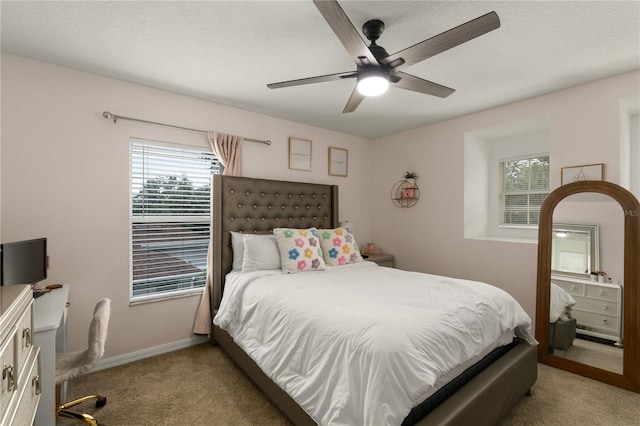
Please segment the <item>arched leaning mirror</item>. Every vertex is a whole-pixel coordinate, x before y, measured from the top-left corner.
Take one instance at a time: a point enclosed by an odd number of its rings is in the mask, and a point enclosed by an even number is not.
[[[640,392],[640,203],[630,192],[615,184],[602,181],[583,181],[564,185],[550,193],[540,208],[537,279],[536,337],[539,342],[538,357],[540,362],[633,391]]]

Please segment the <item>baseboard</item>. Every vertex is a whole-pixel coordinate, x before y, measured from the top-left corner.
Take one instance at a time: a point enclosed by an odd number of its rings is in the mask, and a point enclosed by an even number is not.
[[[192,346],[206,342],[209,340],[207,336],[192,336],[190,338],[157,346],[140,350],[117,356],[101,359],[93,370],[94,371],[102,370],[126,364],[135,361],[151,357],[173,351],[186,348]]]

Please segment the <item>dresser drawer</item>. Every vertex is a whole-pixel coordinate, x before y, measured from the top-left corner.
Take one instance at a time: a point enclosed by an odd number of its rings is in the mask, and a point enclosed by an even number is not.
[[[579,300],[576,305],[572,308],[572,312],[575,312],[576,310],[585,311],[597,314],[603,314],[618,317],[619,315],[619,303],[604,300],[590,299],[585,298]]]
[[[586,297],[613,302],[620,302],[620,288],[603,287],[590,285],[586,289]]]
[[[21,372],[26,363],[26,360],[33,345],[32,313],[33,311],[33,301],[29,305],[18,322],[16,338],[17,344],[17,369]]]
[[[9,407],[12,402],[12,398],[16,392],[18,377],[18,372],[16,368],[16,345],[17,327],[13,326],[10,330],[6,337],[0,344],[0,425],[5,424],[8,416]]]
[[[556,284],[567,292],[573,296],[577,296],[582,297],[585,293],[585,285],[580,283],[576,283],[552,279],[552,282]]]
[[[619,331],[619,318],[603,314],[573,310],[572,315],[577,321],[578,325],[581,325],[608,331],[617,335]]]
[[[24,374],[20,375],[19,388],[21,393],[20,397],[16,400],[17,409],[13,418],[8,424],[17,425],[29,425],[33,424],[36,410],[40,397],[41,392],[39,364],[39,348],[34,348],[29,352],[29,356],[25,363]]]

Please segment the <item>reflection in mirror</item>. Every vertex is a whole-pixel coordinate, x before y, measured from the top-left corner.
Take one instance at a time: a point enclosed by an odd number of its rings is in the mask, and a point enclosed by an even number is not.
[[[564,274],[584,278],[590,278],[591,274],[596,275],[599,270],[599,240],[598,225],[563,224],[554,222],[553,226],[552,259],[551,269],[553,273]]]
[[[619,260],[623,258],[624,244],[624,214],[619,204],[609,196],[601,194],[575,194],[567,197],[558,204],[553,215],[550,306],[549,353],[564,358],[619,374],[623,373],[622,308],[622,288],[620,284],[623,273],[623,266]]]

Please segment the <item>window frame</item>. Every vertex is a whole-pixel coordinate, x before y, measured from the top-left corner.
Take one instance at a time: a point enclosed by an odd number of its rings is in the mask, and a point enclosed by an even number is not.
[[[222,173],[222,165],[209,147],[191,145],[131,137],[129,141],[129,200],[128,204],[129,212],[129,236],[128,240],[129,252],[129,304],[135,304],[197,295],[203,292],[206,282],[196,287],[179,289],[143,294],[134,294],[135,287],[134,282],[134,228],[136,224],[142,225],[163,224],[174,225],[172,224],[189,223],[210,228],[206,237],[208,249],[212,229],[211,224],[213,212],[211,208],[211,185],[209,182],[209,198],[208,202],[209,210],[208,216],[195,214],[189,215],[154,214],[140,215],[134,215],[134,197],[136,193],[134,187],[134,179],[139,179],[138,185],[143,189],[149,178],[144,170],[139,178],[134,176],[134,146],[141,150],[143,146],[159,149],[164,149],[210,155],[212,162],[208,167],[211,171],[211,175]],[[168,281],[173,277],[184,279],[189,273],[163,276]],[[180,244],[184,247],[189,245],[188,238]],[[204,262],[206,266],[207,257],[205,249]],[[153,171],[150,175],[154,175]]]

